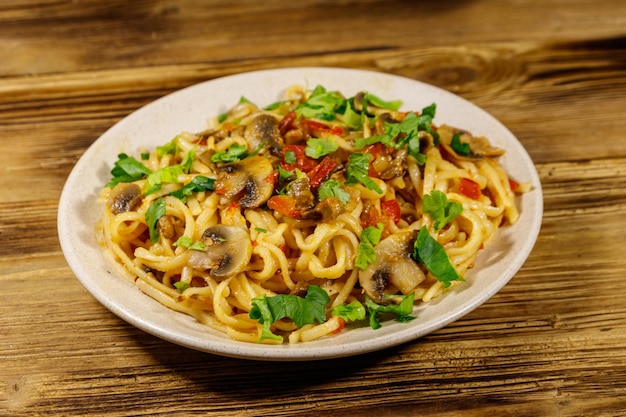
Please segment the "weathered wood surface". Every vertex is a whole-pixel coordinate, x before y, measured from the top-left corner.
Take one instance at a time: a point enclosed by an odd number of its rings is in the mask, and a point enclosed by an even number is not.
[[[433,2],[355,0],[351,1],[108,1],[17,0],[0,4],[0,335],[0,416],[63,415],[119,416],[123,415],[446,416],[626,416],[626,77],[626,3],[608,0],[547,1],[445,0]],[[78,283],[62,256],[56,233],[57,201],[66,177],[84,150],[104,131],[133,110],[169,92],[205,80],[242,71],[299,65],[334,66],[369,69],[403,75],[443,87],[467,98],[491,112],[514,132],[534,159],[544,187],[545,215],[537,245],[522,269],[503,290],[470,315],[420,340],[374,354],[316,363],[263,363],[217,357],[176,346],[135,329],[106,310]]]

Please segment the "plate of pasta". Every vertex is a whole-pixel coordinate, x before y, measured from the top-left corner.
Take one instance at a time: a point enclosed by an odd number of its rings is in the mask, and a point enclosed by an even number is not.
[[[79,281],[105,307],[137,328],[173,343],[209,353],[249,359],[284,361],[328,359],[371,352],[412,341],[455,321],[487,301],[515,275],[532,250],[541,225],[543,206],[541,184],[531,159],[516,137],[501,123],[479,107],[443,89],[398,76],[361,70],[310,67],[267,70],[233,75],[201,83],[167,95],[130,114],[99,137],[81,157],[68,177],[59,202],[58,231],[63,253]]]

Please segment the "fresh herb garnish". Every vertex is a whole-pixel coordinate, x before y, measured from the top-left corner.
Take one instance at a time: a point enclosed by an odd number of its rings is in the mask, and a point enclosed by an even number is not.
[[[233,142],[226,150],[217,152],[211,156],[210,160],[215,163],[220,163],[218,162],[227,163],[239,161],[243,159],[248,156],[247,146],[234,143]]]
[[[375,191],[380,194],[384,193],[381,188],[368,176],[369,165],[372,155],[368,153],[351,153],[345,171],[346,184],[350,185],[358,183],[362,184],[367,188]]]
[[[195,242],[193,242],[191,238],[183,235],[177,241],[173,243],[173,246],[181,246],[191,250],[196,250],[201,251],[205,250],[205,246],[203,242],[199,241]]]
[[[296,107],[295,112],[298,117],[307,118],[318,118],[329,121],[335,119],[335,112],[345,104],[345,99],[340,93],[335,91],[329,93],[323,86],[319,85],[311,92],[311,94],[307,100]]]
[[[181,281],[176,281],[178,282],[174,282],[173,285],[179,293],[183,293],[188,287],[189,289],[189,283]]]
[[[157,243],[159,239],[157,224],[160,218],[166,214],[166,207],[164,199],[160,197],[152,203],[148,208],[145,215],[146,222],[147,222],[149,231],[150,239],[153,243]]]
[[[173,155],[175,155],[178,149],[177,138],[175,138],[171,140],[171,141],[164,145],[156,147],[156,152],[159,157],[163,157],[163,156],[168,154]]]
[[[305,154],[311,158],[318,159],[324,156],[334,152],[338,149],[338,144],[331,139],[324,139],[312,138],[307,140],[307,145],[305,149]]]
[[[424,225],[420,230],[414,246],[413,258],[419,262],[423,263],[430,273],[439,281],[443,283],[445,288],[449,287],[452,281],[465,280],[458,273],[453,266],[447,254],[442,246],[430,234]]]
[[[152,173],[152,171],[140,162],[124,153],[118,154],[118,159],[115,163],[113,168],[111,171],[112,178],[107,185],[107,186],[111,188],[120,183],[132,182],[143,178]]]
[[[470,154],[470,147],[469,143],[461,142],[460,137],[461,139],[461,133],[457,132],[452,137],[450,146],[457,154],[461,155],[466,156]]]
[[[283,161],[288,164],[293,165],[297,164],[297,159],[295,151],[291,150],[286,150],[284,153],[283,157]]]
[[[435,113],[436,107],[433,103],[432,105],[425,107],[420,115],[413,112],[409,113],[400,123],[385,123],[385,130],[383,134],[371,136],[366,138],[358,138],[355,142],[355,149],[359,150],[376,143],[381,143],[388,147],[391,146],[397,149],[407,146],[408,153],[422,165],[425,161],[425,155],[420,152],[419,135],[419,131],[426,131],[432,135],[436,144],[438,141],[438,134],[432,129],[432,123]]]
[[[376,260],[376,256],[374,247],[380,242],[384,225],[380,222],[377,227],[369,226],[363,230],[358,247],[357,254],[355,262],[355,266],[362,270],[366,269],[368,265],[374,263]]]
[[[402,104],[401,100],[386,101],[377,96],[367,92],[364,93],[366,101],[377,107],[397,111]]]
[[[195,192],[212,191],[214,190],[215,179],[199,175],[193,178],[190,183],[187,184],[180,189],[169,194],[185,202],[187,198]]]
[[[376,303],[368,297],[366,297],[366,307],[369,313],[369,321],[370,325],[373,329],[377,329],[381,327],[380,319],[380,315],[384,313],[390,313],[396,315],[396,319],[398,322],[405,323],[416,318],[412,314],[415,293],[412,293],[408,295],[394,295],[386,296],[387,300],[401,299],[400,303],[391,302],[385,305],[381,305]]]
[[[319,200],[321,201],[328,197],[332,196],[338,198],[343,204],[347,204],[350,200],[350,194],[341,187],[340,183],[336,180],[328,180],[319,187],[318,192]]]
[[[341,304],[336,306],[331,309],[331,313],[333,316],[337,316],[341,318],[346,322],[360,321],[366,318],[367,313],[365,308],[362,303],[357,300],[355,300],[349,304]]]
[[[260,296],[252,299],[252,307],[249,313],[249,317],[260,322],[263,326],[262,334],[259,341],[267,339],[278,340],[283,340],[280,336],[274,334],[271,330],[271,325],[275,322],[284,318],[290,318],[296,325],[299,328],[306,324],[321,323],[326,322],[326,312],[325,307],[330,300],[328,294],[318,286],[314,285],[309,285],[305,298],[297,296],[281,294],[269,297],[265,295]]]
[[[448,201],[446,194],[438,190],[433,190],[430,194],[424,195],[423,202],[423,211],[429,214],[434,221],[434,227],[436,231],[440,230],[448,224],[455,218],[463,212],[463,205],[457,202]]]

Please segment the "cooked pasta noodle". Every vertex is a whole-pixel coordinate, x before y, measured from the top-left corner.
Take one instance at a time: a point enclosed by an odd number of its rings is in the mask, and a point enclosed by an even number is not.
[[[330,309],[356,302],[383,305],[411,296],[414,303],[427,302],[458,283],[502,225],[515,223],[519,217],[514,190],[524,188],[509,178],[497,159],[503,152],[491,146],[487,140],[449,126],[432,124],[434,106],[417,111],[399,111],[397,103],[385,102],[367,92],[348,98],[320,87],[310,91],[296,85],[288,90],[285,99],[263,109],[245,99],[212,121],[207,130],[197,133],[183,132],[168,143],[153,149],[141,150],[141,159],[121,154],[112,172],[112,180],[100,193],[105,208],[101,223],[103,244],[123,274],[143,292],[169,308],[190,315],[202,323],[237,340],[263,343],[306,342],[342,331],[346,320]],[[328,297],[324,318],[297,326],[297,320],[283,317],[271,323],[271,332],[281,337],[264,337],[268,324],[250,314],[256,299],[283,294],[302,298],[310,286],[319,286]],[[443,249],[443,263],[452,267],[452,278],[443,279],[441,269],[420,258],[419,244]]]

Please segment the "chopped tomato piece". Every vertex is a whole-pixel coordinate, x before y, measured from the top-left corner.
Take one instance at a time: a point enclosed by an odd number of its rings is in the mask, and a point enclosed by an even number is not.
[[[288,145],[283,147],[283,156],[280,164],[282,168],[293,173],[296,168],[306,173],[313,169],[317,164],[316,160],[307,156],[305,153],[305,145]]]
[[[328,179],[332,173],[336,170],[339,165],[336,161],[326,156],[323,160],[310,171],[307,174],[309,178],[311,190],[315,190],[320,187],[322,183]]]
[[[338,328],[332,331],[331,334],[337,334],[341,332],[345,327],[345,321],[343,318],[339,317],[337,318],[338,324]]]
[[[338,136],[342,136],[344,134],[344,130],[339,126],[329,126],[320,122],[312,120],[303,120],[302,123],[309,129],[311,136],[317,137],[322,136],[325,134],[330,134]]]
[[[279,130],[282,135],[283,135],[287,132],[292,129],[294,121],[296,120],[296,114],[294,111],[290,111],[292,112],[287,113],[280,122],[279,125]]]
[[[385,216],[392,220],[396,224],[401,218],[401,209],[399,203],[395,200],[388,200],[390,201],[385,201],[381,203],[381,207],[383,212]]]
[[[296,208],[296,203],[295,199],[289,196],[285,195],[277,195],[272,197],[268,200],[267,204],[269,208],[289,217],[293,218],[297,218],[301,215],[302,211]]]
[[[475,182],[465,178],[461,178],[458,189],[459,193],[476,200],[480,198],[481,194],[480,186]]]
[[[518,189],[520,185],[518,182],[510,178],[509,177],[509,182],[511,190],[514,191]]]

